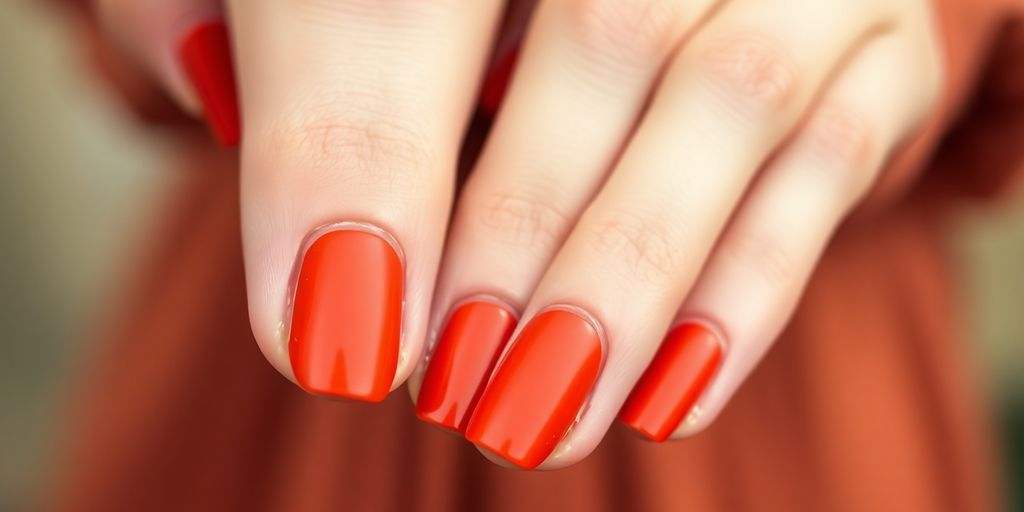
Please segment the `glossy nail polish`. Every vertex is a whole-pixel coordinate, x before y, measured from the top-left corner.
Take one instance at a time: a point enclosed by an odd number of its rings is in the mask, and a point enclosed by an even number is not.
[[[707,386],[720,364],[722,353],[721,343],[710,329],[698,323],[687,323],[674,328],[663,342],[656,356],[634,388],[619,415],[620,420],[652,440],[662,442],[673,433],[693,407]]]
[[[464,432],[471,413],[502,351],[516,324],[516,316],[505,307],[492,302],[482,301],[466,302],[454,310],[444,328],[428,365],[416,404],[417,416],[422,420],[458,432]]]
[[[403,293],[403,264],[393,245],[375,232],[352,229],[342,229],[324,233],[314,240],[303,257],[295,288],[289,345],[289,354],[295,377],[301,387],[313,394],[380,402],[387,396],[396,371],[400,341]]]
[[[217,141],[224,147],[231,147],[237,145],[240,137],[240,123],[236,89],[228,31],[224,23],[218,19],[201,23],[191,28],[182,38],[179,48],[179,57],[184,70],[192,84],[201,102],[207,122]]]
[[[466,431],[468,440],[525,469],[535,468],[548,457],[573,424],[591,391],[599,373],[603,357],[602,337],[593,321],[575,310],[554,308],[539,313],[522,329],[481,396]]]

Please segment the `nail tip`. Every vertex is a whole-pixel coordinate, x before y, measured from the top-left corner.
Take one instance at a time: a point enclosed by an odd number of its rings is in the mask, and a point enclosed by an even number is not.
[[[522,470],[532,470],[543,464],[550,452],[539,455],[535,453],[526,453],[521,456],[516,456],[508,450],[509,439],[496,440],[493,435],[489,437],[484,426],[474,422],[472,417],[465,430],[464,438],[479,449],[495,457],[510,463]]]
[[[240,136],[234,133],[226,134],[211,123],[209,123],[211,132],[213,132],[213,137],[218,145],[219,146],[224,149],[232,149],[238,147],[240,140]]]
[[[380,395],[356,394],[331,391],[327,392],[305,389],[306,392],[315,397],[329,399],[356,401],[370,403],[379,403],[384,401],[388,395]]]
[[[506,451],[501,450],[481,441],[476,441],[470,440],[474,445],[492,455],[514,465],[517,469],[526,470],[534,470],[543,462],[544,458],[537,459],[532,457],[516,457]]]
[[[535,470],[540,464],[540,462],[533,463],[511,458],[501,457],[505,460],[512,463],[516,468],[521,470],[530,471]]]
[[[644,440],[655,443],[661,443],[667,440],[670,434],[646,428],[642,426],[624,421],[624,424],[633,431],[641,436]]]
[[[458,424],[452,424],[440,419],[438,419],[429,414],[420,413],[418,410],[416,415],[419,420],[427,424],[438,428],[442,430],[462,436],[465,432],[465,428],[460,428]]]
[[[416,418],[423,422],[449,432],[455,433],[462,436],[466,433],[466,427],[468,422],[460,420],[459,418],[452,418],[451,415],[442,415],[439,409],[430,410],[421,408],[417,402],[416,413]]]
[[[390,395],[390,390],[381,391],[379,390],[373,390],[366,392],[357,392],[346,389],[340,389],[328,386],[321,386],[313,385],[301,379],[297,378],[299,387],[307,393],[315,397],[331,399],[340,399],[376,403],[384,401]]]

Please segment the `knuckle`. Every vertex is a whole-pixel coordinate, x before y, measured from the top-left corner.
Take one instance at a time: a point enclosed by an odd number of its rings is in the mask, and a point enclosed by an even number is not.
[[[361,107],[352,109],[328,106],[303,109],[305,113],[283,119],[269,127],[263,139],[266,159],[272,163],[268,167],[272,173],[288,168],[290,178],[299,176],[323,183],[339,183],[376,188],[402,187],[406,188],[426,185],[436,160],[422,131],[409,123],[404,124],[395,120],[410,117],[379,110],[369,112]]]
[[[543,194],[521,188],[508,187],[473,195],[471,208],[480,212],[474,216],[488,238],[513,247],[528,249],[539,256],[549,254],[562,240],[570,221],[568,215],[549,198]]]
[[[684,258],[684,253],[679,242],[683,238],[677,235],[678,229],[670,227],[663,221],[652,220],[666,217],[640,217],[635,214],[619,213],[597,223],[593,233],[594,243],[598,253],[613,259],[612,267],[622,269],[628,279],[636,279],[646,283],[669,281],[680,272]]]
[[[831,103],[820,107],[808,124],[803,135],[804,141],[815,156],[827,163],[827,168],[851,171],[863,169],[870,161],[876,146],[877,130],[867,117],[853,107],[837,103]]]
[[[658,56],[668,51],[675,43],[679,32],[683,3],[676,0],[574,0],[570,2],[569,16],[573,31],[586,53],[606,62],[610,60],[617,63],[633,65],[655,62]]]
[[[774,288],[779,289],[792,282],[795,271],[795,263],[790,253],[773,237],[748,233],[744,233],[736,236],[727,237],[723,242],[721,250],[723,255],[741,268],[758,278],[763,282]]]
[[[716,39],[702,49],[697,57],[697,73],[707,82],[714,92],[723,96],[729,104],[739,108],[778,111],[787,105],[797,88],[796,69],[791,57],[771,39],[755,33],[737,33]]]
[[[837,99],[820,106],[798,137],[796,147],[801,149],[812,165],[800,167],[814,174],[813,179],[828,190],[838,192],[850,202],[855,203],[867,193],[876,179],[886,155],[891,148],[892,135],[889,129],[883,130],[879,120],[867,113],[870,109],[858,108]]]

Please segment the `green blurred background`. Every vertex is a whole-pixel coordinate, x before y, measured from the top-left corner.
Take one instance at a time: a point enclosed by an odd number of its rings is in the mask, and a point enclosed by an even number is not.
[[[62,429],[70,386],[91,348],[84,343],[121,284],[163,189],[176,178],[166,165],[171,149],[154,133],[134,125],[130,114],[92,72],[64,14],[40,7],[36,1],[6,0],[0,3],[0,255],[0,421],[0,510],[31,510],[54,455],[54,435]],[[1014,205],[966,215],[956,234],[970,315],[993,404],[998,415],[1011,489],[1023,489],[1020,467],[1024,459],[1024,211],[1024,197]]]

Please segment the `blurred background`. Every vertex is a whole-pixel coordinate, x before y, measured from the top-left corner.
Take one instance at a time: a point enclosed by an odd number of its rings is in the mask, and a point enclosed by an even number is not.
[[[46,492],[37,485],[52,467],[55,434],[62,431],[71,387],[93,348],[87,344],[114,293],[118,292],[161,193],[176,178],[167,165],[171,151],[152,130],[141,130],[127,110],[90,68],[64,14],[25,0],[6,0],[0,3],[0,330],[0,511],[35,509],[34,497]],[[971,324],[1000,427],[1010,489],[1023,489],[1021,468],[1024,459],[1024,201],[1014,206],[966,215],[956,237]]]

